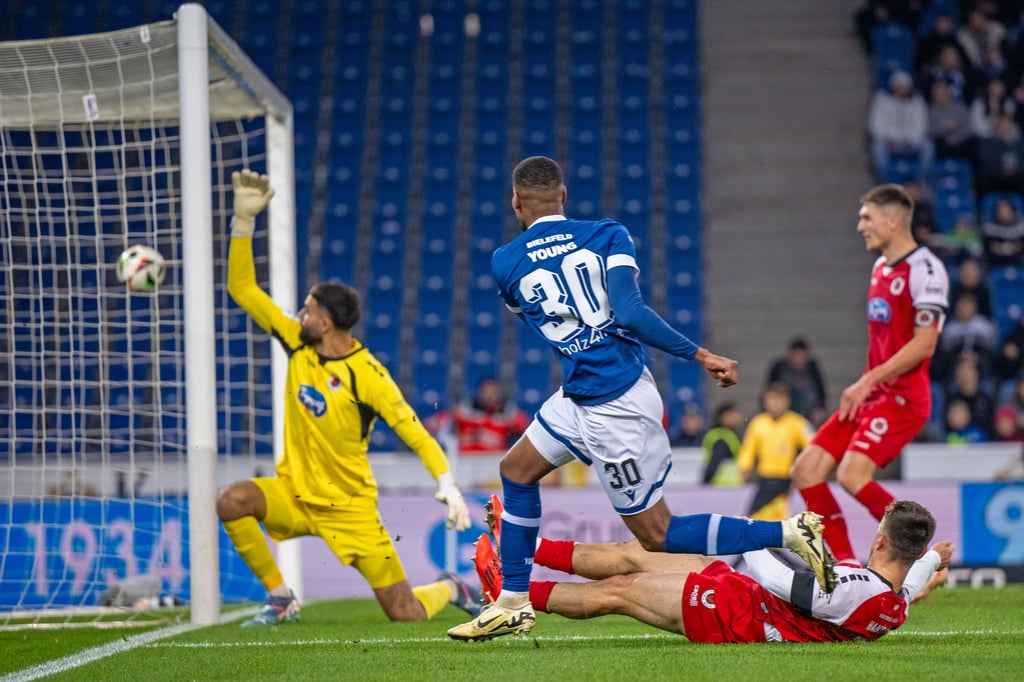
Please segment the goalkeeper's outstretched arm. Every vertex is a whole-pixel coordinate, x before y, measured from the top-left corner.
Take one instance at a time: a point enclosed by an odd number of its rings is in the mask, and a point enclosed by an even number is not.
[[[273,317],[279,310],[270,297],[257,284],[252,252],[252,239],[256,216],[263,211],[275,192],[269,185],[269,177],[247,169],[232,173],[234,193],[234,214],[232,220],[232,237],[229,249],[228,278],[228,291],[234,301],[254,318],[257,324],[266,331],[270,331],[273,325]]]

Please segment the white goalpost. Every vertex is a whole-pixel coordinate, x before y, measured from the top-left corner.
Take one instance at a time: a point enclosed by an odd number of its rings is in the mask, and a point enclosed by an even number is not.
[[[114,32],[44,40],[0,43],[0,562],[0,627],[99,621],[113,611],[122,621],[141,620],[146,607],[188,602],[194,624],[218,623],[222,600],[263,599],[263,589],[221,541],[215,506],[216,489],[230,481],[270,473],[280,444],[285,354],[232,303],[225,289],[232,172],[247,166],[271,174],[276,193],[267,226],[260,224],[254,240],[259,281],[286,311],[297,306],[292,105],[199,4],[184,4],[172,20]],[[137,242],[157,248],[168,263],[167,277],[154,293],[132,293],[115,278],[114,265],[121,250]],[[290,583],[300,590],[298,552],[284,544],[278,555]]]

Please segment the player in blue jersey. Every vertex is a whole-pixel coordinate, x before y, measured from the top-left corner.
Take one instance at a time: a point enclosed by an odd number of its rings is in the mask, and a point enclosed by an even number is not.
[[[529,157],[513,170],[512,206],[524,232],[493,253],[492,268],[506,306],[549,343],[562,362],[562,386],[542,406],[522,438],[505,454],[500,465],[504,503],[500,544],[505,579],[500,596],[475,619],[447,631],[454,640],[480,640],[530,631],[536,619],[527,593],[541,514],[539,480],[573,458],[593,467],[616,511],[645,549],[672,553],[731,554],[769,547],[787,547],[797,552],[814,570],[823,588],[830,592],[834,582],[831,559],[822,542],[820,516],[806,512],[783,522],[752,521],[710,514],[673,517],[661,493],[671,464],[669,439],[662,425],[663,403],[644,360],[645,344],[679,357],[701,363],[721,387],[731,386],[737,382],[737,362],[702,349],[670,326],[643,302],[637,283],[638,270],[632,238],[624,226],[613,220],[588,221],[565,218],[564,209],[567,193],[559,165],[547,157]]]

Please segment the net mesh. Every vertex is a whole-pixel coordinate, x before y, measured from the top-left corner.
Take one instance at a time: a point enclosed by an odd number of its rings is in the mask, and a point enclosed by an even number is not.
[[[150,606],[180,603],[189,595],[186,495],[188,486],[185,420],[184,300],[181,263],[190,254],[181,237],[181,176],[173,23],[51,42],[0,43],[0,485],[0,623],[38,622],[45,616],[68,621],[98,605],[110,605],[135,618]],[[217,413],[221,483],[267,472],[273,467],[270,341],[231,300],[225,288],[231,172],[243,167],[266,169],[266,119],[252,116],[252,100],[228,74],[231,68],[224,56],[211,49],[212,125],[213,243],[216,320]],[[123,249],[137,242],[155,247],[168,262],[167,277],[155,293],[133,293],[117,280],[114,265]],[[222,591],[226,600],[263,597],[246,568],[236,570],[222,540]],[[269,265],[266,231],[258,231],[254,242],[258,281],[267,288]],[[234,121],[219,112],[224,106],[236,107]]]

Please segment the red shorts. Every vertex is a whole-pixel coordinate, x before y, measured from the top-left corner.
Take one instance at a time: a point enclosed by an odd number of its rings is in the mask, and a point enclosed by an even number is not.
[[[926,423],[929,416],[915,414],[904,404],[900,404],[896,397],[885,395],[862,404],[856,419],[840,421],[836,412],[818,429],[811,442],[827,451],[837,462],[841,461],[846,452],[851,451],[865,455],[880,468],[893,461],[907,444],[912,441]]]
[[[691,573],[686,580],[682,597],[682,618],[686,637],[694,643],[766,643],[767,594],[761,586],[751,578],[735,571],[723,561],[716,561],[699,573]]]

